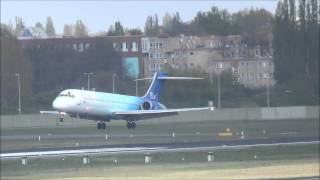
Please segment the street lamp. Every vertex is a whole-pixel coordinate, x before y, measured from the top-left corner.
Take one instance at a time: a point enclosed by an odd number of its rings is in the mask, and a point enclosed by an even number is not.
[[[210,72],[211,70],[210,75],[210,82],[212,85],[213,81],[213,58],[211,59],[210,68]]]
[[[113,91],[114,94],[115,92],[115,79],[117,75],[115,74],[113,74],[112,77]]]
[[[269,98],[270,94],[269,89],[269,84],[268,82],[266,87],[267,93],[267,106],[269,109],[270,105],[270,96]]]
[[[138,96],[138,72],[136,75],[136,96]]]
[[[21,74],[17,73],[14,75],[17,77],[18,89],[18,113],[21,114],[21,88],[20,75]]]
[[[86,73],[82,73],[87,76],[87,87],[89,91],[90,89],[90,75],[91,75],[95,74],[91,72],[84,72]]]
[[[221,99],[220,94],[220,76],[221,70],[219,67],[218,74],[218,107],[220,110],[220,104],[221,106],[220,101],[220,97]]]

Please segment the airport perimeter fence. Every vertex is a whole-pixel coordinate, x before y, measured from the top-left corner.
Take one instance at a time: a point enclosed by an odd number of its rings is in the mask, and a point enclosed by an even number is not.
[[[162,118],[156,118],[152,120],[148,121],[148,120],[142,123],[148,124],[152,124],[172,122],[185,122],[208,121],[241,121],[250,120],[254,121],[271,120],[286,120],[290,119],[294,120],[305,119],[319,119],[319,106],[296,106],[294,107],[281,107],[259,108],[226,108],[216,109],[213,111],[206,110],[202,111],[190,112],[181,112],[178,116],[174,116]],[[39,127],[54,127],[69,126],[73,127],[90,126],[95,126],[96,124],[94,121],[82,119],[70,118],[66,117],[63,122],[59,122],[58,116],[53,115],[49,115],[31,114],[25,115],[1,115],[1,128],[16,128]],[[111,121],[112,125],[122,124],[126,122],[123,121]]]

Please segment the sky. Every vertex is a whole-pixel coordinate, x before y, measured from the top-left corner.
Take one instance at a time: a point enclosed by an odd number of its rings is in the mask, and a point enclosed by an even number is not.
[[[143,30],[147,16],[157,14],[161,24],[162,18],[166,12],[172,13],[179,12],[180,17],[184,22],[191,21],[198,11],[209,11],[212,6],[216,6],[220,9],[226,9],[231,13],[236,12],[239,10],[252,7],[257,8],[263,8],[274,14],[277,5],[277,1],[262,1],[248,0],[244,1],[238,0],[212,1],[198,0],[190,1],[192,0],[185,1],[181,0],[175,1],[163,0],[165,1],[155,1],[149,0],[137,1],[139,0],[119,1],[87,1],[83,0],[79,1],[26,1],[19,0],[17,1],[1,0],[1,23],[8,24],[10,21],[13,25],[15,22],[15,17],[21,17],[27,27],[34,26],[36,22],[40,22],[44,25],[48,16],[51,16],[57,33],[62,33],[65,24],[74,24],[77,20],[81,19],[88,28],[89,33],[95,33],[105,31],[116,21],[120,21],[123,26],[129,28],[136,28],[138,27]]]

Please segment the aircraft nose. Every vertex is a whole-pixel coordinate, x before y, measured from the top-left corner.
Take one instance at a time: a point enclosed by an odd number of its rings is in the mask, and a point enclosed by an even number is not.
[[[64,111],[68,110],[68,107],[69,109],[71,105],[70,102],[63,100],[65,99],[58,98],[54,100],[52,104],[53,109],[60,111]]]
[[[62,104],[61,100],[57,99],[55,99],[52,104],[53,109],[58,110],[62,109]]]

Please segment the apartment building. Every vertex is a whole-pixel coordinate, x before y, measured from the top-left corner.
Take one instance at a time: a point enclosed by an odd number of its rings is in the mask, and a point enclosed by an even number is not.
[[[239,82],[250,88],[258,88],[262,86],[273,86],[275,83],[273,76],[274,68],[272,58],[272,46],[262,48],[260,45],[252,46],[247,46],[241,36],[237,35],[231,35],[229,36],[207,36],[203,37],[193,36],[167,37],[142,37],[142,47],[144,66],[144,74],[149,77],[155,72],[163,69],[166,64],[176,69],[198,69],[203,70],[209,73],[215,73],[227,70],[231,70],[238,78]]]

